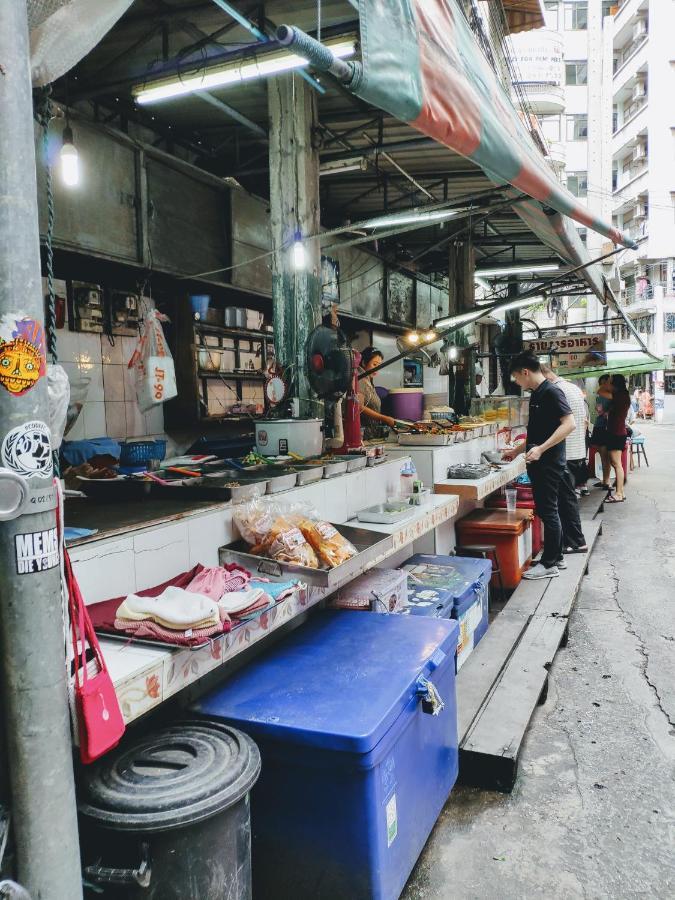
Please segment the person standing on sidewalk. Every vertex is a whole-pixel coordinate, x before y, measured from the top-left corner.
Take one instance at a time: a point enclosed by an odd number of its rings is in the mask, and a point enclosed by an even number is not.
[[[502,455],[505,460],[513,460],[524,451],[537,514],[544,524],[544,547],[540,561],[525,573],[523,578],[536,579],[558,577],[560,567],[564,567],[562,527],[559,511],[559,496],[563,497],[563,503],[576,502],[576,496],[570,484],[571,498],[561,483],[566,469],[565,440],[576,428],[574,417],[563,392],[544,377],[538,358],[529,352],[522,352],[512,359],[510,370],[512,379],[520,388],[531,392],[526,441]]]
[[[559,487],[558,504],[563,536],[563,553],[586,552],[588,548],[582,530],[576,492],[577,485],[585,484],[587,477],[585,433],[587,407],[581,390],[571,382],[562,378],[548,365],[541,363],[541,372],[550,383],[556,385],[564,394],[574,417],[575,429],[565,440],[566,465]],[[575,494],[575,501],[571,503],[571,493]]]

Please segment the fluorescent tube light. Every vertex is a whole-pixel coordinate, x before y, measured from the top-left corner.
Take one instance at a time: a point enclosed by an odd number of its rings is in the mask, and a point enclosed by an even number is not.
[[[474,310],[475,311],[448,317],[438,320],[433,323],[436,330],[446,329],[454,325],[459,325],[478,317],[478,311]]]
[[[134,87],[132,92],[138,104],[147,104],[186,95],[195,92],[212,90],[254,79],[267,77],[308,65],[308,60],[297,54],[286,51],[262,52],[257,60],[232,62],[208,67],[193,75],[160,79]],[[342,38],[325,42],[327,46],[336,58],[347,58],[355,53],[355,40]]]
[[[512,267],[506,267],[477,270],[475,275],[482,278],[501,275],[522,274],[541,272],[557,271],[561,268],[559,264],[537,264],[530,266],[524,265],[520,265]]]
[[[368,161],[363,157],[356,159],[338,160],[328,161],[320,166],[320,176],[339,174],[354,171],[360,171],[365,172],[368,168]]]
[[[502,305],[492,311],[496,313],[529,306],[541,302],[543,298],[540,296],[534,296]]]
[[[397,216],[393,215],[374,219],[364,224],[364,227],[371,228],[390,227],[400,225],[412,224],[429,221],[429,222],[442,220],[450,218],[458,214],[458,210],[437,210],[439,211],[423,212]]]

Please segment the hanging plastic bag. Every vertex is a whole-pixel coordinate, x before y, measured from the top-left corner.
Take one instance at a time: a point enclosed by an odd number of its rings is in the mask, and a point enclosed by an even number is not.
[[[177,396],[177,390],[174,363],[166,342],[160,321],[168,321],[165,316],[152,309],[145,318],[143,333],[127,367],[135,370],[137,402],[141,411],[146,412],[153,407]]]
[[[49,364],[47,368],[47,378],[49,409],[49,421],[53,450],[57,450],[61,445],[67,422],[67,417],[70,401],[70,386],[67,374],[62,366]]]

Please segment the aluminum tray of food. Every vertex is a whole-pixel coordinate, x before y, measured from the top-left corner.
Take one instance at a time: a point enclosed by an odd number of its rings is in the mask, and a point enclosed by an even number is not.
[[[393,525],[410,517],[416,512],[415,508],[409,503],[404,501],[398,502],[389,502],[377,505],[360,511],[356,516],[357,520],[364,522],[382,524]]]
[[[316,462],[323,466],[323,477],[326,479],[332,478],[347,472],[348,468],[348,461],[345,459],[334,459],[329,460],[321,460]],[[309,462],[312,464],[313,460]]]
[[[90,498],[110,502],[128,501],[138,499],[143,499],[149,496],[155,485],[149,480],[118,475],[112,478],[87,478],[83,476],[76,476],[83,492]]]
[[[404,446],[445,446],[454,443],[456,438],[456,433],[451,432],[438,434],[430,433],[399,433],[398,438],[399,445]]]
[[[261,477],[246,476],[236,470],[226,470],[228,471],[192,479],[189,483],[178,486],[163,486],[157,485],[156,489],[160,496],[179,496],[183,498],[194,500],[217,500],[238,502],[251,499],[266,494],[268,481]]]
[[[308,584],[335,590],[364,572],[376,560],[393,549],[393,536],[365,529],[340,524],[332,526],[358,550],[357,555],[338,566],[331,568],[309,568],[292,563],[278,561],[251,553],[249,545],[243,539],[219,548],[219,564],[236,563],[254,573],[258,573],[270,578],[283,578],[293,575]]]
[[[324,464],[318,464],[294,463],[292,467],[297,471],[297,483],[299,486],[316,482],[322,479],[324,474]]]
[[[381,454],[377,456],[371,456],[367,457],[367,466],[371,467],[380,465],[384,463],[388,460],[388,454]]]
[[[375,458],[373,457],[367,457],[366,455],[358,454],[346,455],[347,463],[347,470],[349,473],[360,470],[366,467],[369,458]]]
[[[270,466],[257,466],[249,467],[241,471],[237,470],[231,470],[234,474],[236,481],[238,476],[259,480],[264,479],[267,483],[267,493],[270,494],[284,491],[296,486],[298,482],[298,472],[293,468],[284,467],[280,465],[272,465]]]

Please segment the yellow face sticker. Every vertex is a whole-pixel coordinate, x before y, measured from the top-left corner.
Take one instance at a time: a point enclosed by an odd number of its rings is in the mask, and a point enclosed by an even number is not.
[[[22,338],[16,338],[10,341],[0,344],[0,384],[13,395],[20,396],[34,386],[40,376],[42,359],[40,352],[35,346]]]

